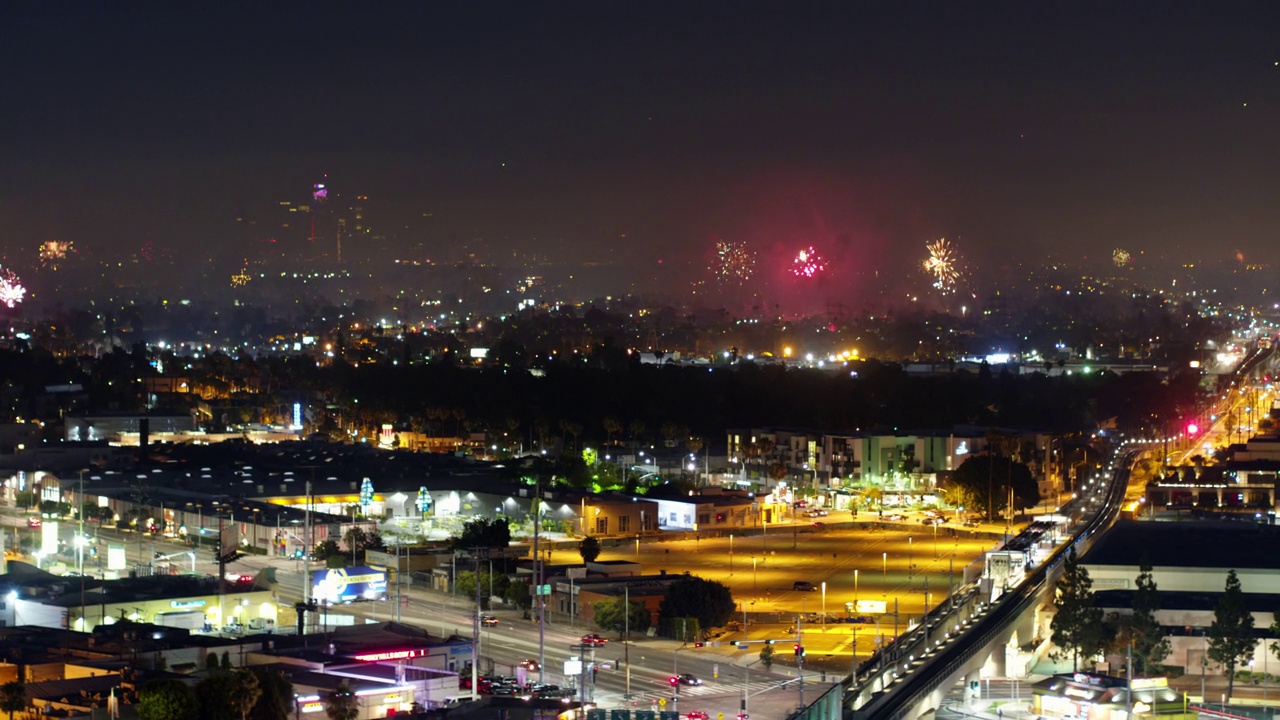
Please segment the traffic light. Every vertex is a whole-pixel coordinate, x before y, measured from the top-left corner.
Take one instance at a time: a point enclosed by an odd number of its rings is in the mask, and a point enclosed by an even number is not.
[[[799,643],[793,644],[794,653],[796,657],[801,657],[802,653],[802,647]]]
[[[669,676],[669,684],[673,687],[678,688],[679,684],[679,680],[678,676]]]

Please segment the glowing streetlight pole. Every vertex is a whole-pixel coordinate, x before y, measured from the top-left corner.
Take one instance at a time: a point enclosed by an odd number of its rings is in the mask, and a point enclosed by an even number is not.
[[[887,552],[884,552],[882,558],[882,577],[887,581]]]
[[[733,574],[733,553],[734,535],[731,533],[729,536],[730,541],[729,558],[729,574],[731,578]]]

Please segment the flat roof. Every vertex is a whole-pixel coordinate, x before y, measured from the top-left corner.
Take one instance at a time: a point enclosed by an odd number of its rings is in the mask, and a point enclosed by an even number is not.
[[[1083,560],[1083,564],[1094,566],[1139,566],[1145,557],[1152,567],[1205,567],[1247,569],[1280,569],[1280,527],[1249,522],[1202,521],[1189,519],[1181,522],[1120,521],[1100,538]]]

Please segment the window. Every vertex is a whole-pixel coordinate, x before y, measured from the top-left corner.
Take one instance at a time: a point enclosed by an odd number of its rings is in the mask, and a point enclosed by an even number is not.
[[[709,524],[711,517],[709,513],[698,513],[698,523],[701,525]]]
[[[608,517],[600,517],[596,519],[596,534],[604,535],[608,534]]]
[[[619,516],[618,531],[621,533],[629,533],[631,524],[631,516]]]

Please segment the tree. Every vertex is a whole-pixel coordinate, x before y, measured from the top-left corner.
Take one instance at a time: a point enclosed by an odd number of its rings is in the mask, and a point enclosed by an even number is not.
[[[1026,465],[1011,458],[994,456],[986,454],[975,454],[968,457],[953,474],[951,482],[965,489],[970,496],[985,509],[1001,511],[1007,507],[1007,493],[1000,490],[1008,485],[1013,487],[1015,509],[1033,507],[1040,501],[1038,485]]]
[[[596,602],[593,606],[595,623],[601,630],[616,631],[621,639],[624,632],[642,632],[648,629],[650,622],[650,614],[641,601],[630,601],[629,618],[624,617],[623,611],[624,599],[620,597],[615,597]]]
[[[263,693],[258,676],[252,671],[245,669],[238,669],[231,673],[232,681],[229,685],[229,692],[226,698],[231,707],[239,716],[241,720],[246,720],[249,713]]]
[[[359,708],[356,696],[348,684],[344,681],[336,689],[325,696],[325,711],[329,720],[356,720],[359,714]]]
[[[1133,601],[1133,612],[1130,624],[1129,633],[1133,648],[1134,670],[1139,675],[1159,674],[1162,670],[1160,663],[1169,655],[1170,647],[1164,631],[1155,618],[1155,613],[1160,607],[1158,588],[1151,575],[1152,569],[1148,560],[1144,557],[1140,565]]]
[[[0,708],[8,713],[9,720],[12,720],[14,713],[25,709],[28,703],[25,693],[25,686],[21,680],[16,680],[0,685]]]
[[[252,668],[249,670],[256,675],[261,692],[258,699],[247,715],[250,720],[288,720],[293,716],[294,706],[294,691],[293,686],[281,671],[263,668]]]
[[[313,551],[316,560],[322,561],[326,561],[331,557],[338,556],[342,556],[343,554],[337,542],[331,539],[327,539],[317,543]]]
[[[1056,611],[1051,623],[1052,642],[1063,651],[1072,654],[1073,670],[1078,669],[1080,657],[1096,653],[1105,641],[1102,609],[1094,606],[1091,579],[1086,569],[1080,564],[1073,548],[1064,562],[1062,574],[1057,583],[1053,605]]]
[[[774,646],[771,644],[765,644],[762,648],[759,654],[759,661],[766,671],[770,669],[774,661]]]
[[[526,612],[532,607],[532,596],[529,583],[520,581],[513,581],[508,584],[507,589],[503,596],[505,600],[519,609]]]
[[[1208,657],[1223,666],[1228,678],[1227,699],[1232,697],[1236,667],[1251,656],[1256,645],[1256,640],[1253,635],[1254,619],[1247,606],[1236,571],[1232,569],[1228,574],[1223,594],[1220,596],[1208,634]]]
[[[670,621],[679,618],[695,618],[701,628],[711,628],[724,625],[733,615],[735,608],[735,602],[729,589],[721,583],[704,579],[696,576],[686,575],[668,586],[660,607],[660,613],[664,620]]]
[[[601,552],[601,548],[599,540],[593,536],[588,536],[581,541],[579,547],[579,551],[584,563],[590,563],[595,561],[599,556]]]
[[[139,720],[191,720],[196,717],[196,699],[194,691],[184,683],[177,680],[158,680],[147,684],[139,691],[137,713]]]
[[[450,541],[451,547],[455,551],[479,547],[484,548],[506,548],[510,545],[511,537],[509,524],[505,520],[498,518],[492,519],[478,518],[464,524],[461,533]]]

